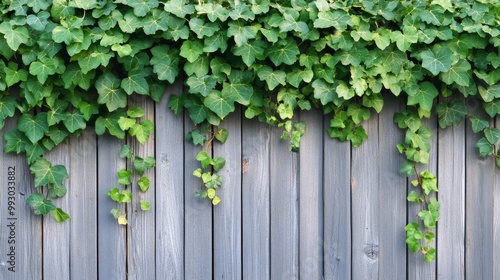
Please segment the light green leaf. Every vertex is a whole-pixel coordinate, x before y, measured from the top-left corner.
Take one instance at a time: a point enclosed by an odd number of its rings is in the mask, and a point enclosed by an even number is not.
[[[150,179],[148,177],[144,176],[140,178],[137,183],[140,188],[142,192],[146,192],[149,188],[150,184]]]
[[[70,215],[65,212],[60,208],[56,208],[52,213],[53,217],[55,221],[61,223],[69,219],[70,219]]]
[[[198,58],[203,52],[203,45],[201,42],[197,41],[191,41],[188,40],[184,41],[180,49],[180,56],[181,56],[187,59],[191,63],[195,62]]]
[[[133,182],[131,182],[131,177],[132,173],[130,170],[122,169],[117,172],[118,180],[118,184],[123,185],[129,185]]]
[[[131,136],[135,136],[137,139],[141,144],[145,144],[154,130],[154,126],[153,122],[147,119],[146,119],[144,120],[143,120],[139,123],[137,123],[131,126],[129,132]]]
[[[249,39],[254,39],[256,36],[258,30],[257,28],[253,26],[249,26],[246,21],[241,20],[237,20],[239,21],[232,21],[228,23],[227,36],[229,37],[233,37],[234,41],[235,41],[236,45],[240,47],[247,43]]]
[[[120,158],[126,158],[131,159],[133,155],[132,151],[130,147],[131,146],[124,144],[126,145],[123,145],[120,151],[120,155],[119,153]]]
[[[143,70],[138,70],[134,71],[129,71],[129,76],[125,78],[121,81],[121,87],[129,96],[133,93],[137,93],[143,95],[149,95],[149,85],[145,78],[145,74]]]
[[[149,202],[148,202],[144,200],[140,200],[140,206],[142,211],[146,211],[150,210],[151,207]]]

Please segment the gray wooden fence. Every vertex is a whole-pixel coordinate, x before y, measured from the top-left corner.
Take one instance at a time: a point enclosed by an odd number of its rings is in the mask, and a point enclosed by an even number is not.
[[[200,182],[190,173],[199,166],[194,157],[200,149],[184,141],[184,135],[193,127],[188,117],[176,117],[168,110],[165,99],[156,105],[146,100],[130,101],[146,108],[146,116],[157,124],[155,134],[145,146],[128,139],[137,155],[155,155],[158,166],[148,174],[152,179],[152,188],[140,197],[136,197],[127,209],[128,226],[119,226],[109,212],[115,205],[107,195],[108,189],[117,186],[116,171],[131,164],[117,157],[124,142],[107,136],[98,137],[90,131],[46,155],[53,164],[64,164],[70,173],[68,195],[56,202],[73,216],[69,221],[58,225],[51,217],[36,217],[24,202],[33,189],[33,182],[23,157],[2,153],[0,163],[0,279],[104,279],[361,279],[500,279],[500,176],[491,159],[481,160],[474,146],[477,139],[467,122],[445,130],[438,130],[435,117],[427,123],[434,131],[429,169],[439,177],[441,217],[436,233],[437,261],[424,264],[421,255],[409,253],[405,245],[404,227],[408,220],[414,220],[419,207],[407,204],[405,198],[410,187],[407,179],[397,171],[403,159],[395,147],[405,136],[392,121],[393,113],[405,107],[395,99],[388,99],[382,113],[374,116],[364,125],[370,138],[358,148],[330,139],[325,132],[329,119],[316,111],[301,113],[300,119],[306,121],[307,127],[299,154],[288,152],[288,144],[279,140],[281,131],[258,122],[245,120],[241,111],[235,112],[221,124],[231,132],[227,144],[214,146],[213,153],[225,157],[227,164],[221,172],[225,186],[219,191],[222,201],[216,208],[193,195]],[[8,173],[15,167],[15,192],[8,192]],[[147,199],[153,205],[149,213],[139,210],[139,199]],[[182,92],[182,84],[168,88],[169,94]],[[16,202],[13,214],[8,208],[9,200]],[[469,110],[477,110],[476,102],[468,102]],[[14,126],[11,120],[3,131]]]

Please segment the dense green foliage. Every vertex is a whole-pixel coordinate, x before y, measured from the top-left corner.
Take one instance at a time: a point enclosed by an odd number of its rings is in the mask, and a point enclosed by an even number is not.
[[[417,178],[413,183],[420,191],[409,193],[408,200],[426,205],[419,215],[423,223],[411,223],[406,227],[408,244],[412,251],[421,251],[429,262],[435,255],[432,231],[421,232],[421,227],[433,229],[439,217],[439,203],[430,194],[437,191],[437,179],[427,171],[415,172],[417,163],[428,163],[432,131],[421,121],[435,111],[442,128],[459,123],[467,114],[464,98],[478,98],[486,114],[493,118],[500,112],[500,73],[499,38],[500,6],[493,1],[460,1],[444,0],[422,1],[350,1],[258,0],[244,1],[132,0],[124,1],[70,0],[18,0],[1,2],[0,39],[0,128],[6,118],[18,115],[17,129],[4,133],[5,152],[25,153],[38,188],[46,187],[51,198],[63,196],[67,191],[62,182],[67,176],[66,167],[49,163],[42,156],[70,136],[79,134],[88,127],[94,127],[97,134],[108,133],[122,139],[128,133],[144,144],[155,127],[150,120],[140,120],[144,113],[140,108],[127,106],[128,95],[148,95],[157,102],[163,96],[165,85],[181,78],[186,82],[187,93],[170,96],[169,106],[176,114],[186,109],[193,122],[204,127],[191,133],[188,138],[196,144],[205,145],[213,139],[212,126],[216,126],[240,104],[245,110],[245,115],[284,128],[283,138],[291,140],[291,150],[297,150],[305,123],[296,122],[295,112],[319,107],[332,117],[328,131],[331,137],[351,141],[356,148],[367,138],[362,122],[382,110],[385,94],[392,94],[406,100],[408,109],[393,118],[399,127],[406,130],[405,139],[397,148],[407,158],[400,171]],[[485,135],[477,144],[481,155],[498,157],[496,147],[500,132],[481,117],[471,116],[474,131]],[[55,219],[61,221],[70,217],[38,192],[27,199],[38,215],[53,212]],[[199,194],[217,203],[215,188],[221,184],[219,175],[200,169],[193,174],[201,178],[205,187]],[[224,165],[223,159],[201,152],[197,157],[203,167],[216,171]],[[128,194],[113,188],[109,197],[124,202],[128,201]],[[137,172],[153,164],[138,158]],[[122,183],[131,175],[125,171],[120,171]],[[449,102],[437,103],[439,97],[451,97]],[[142,179],[138,186],[146,190],[147,179]]]

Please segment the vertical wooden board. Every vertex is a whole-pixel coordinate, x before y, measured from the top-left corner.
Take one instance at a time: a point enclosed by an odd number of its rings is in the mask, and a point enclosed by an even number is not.
[[[3,152],[5,143],[2,137],[0,141],[0,236],[0,279],[12,279],[16,280],[33,279],[42,279],[42,237],[41,224],[42,219],[40,216],[36,216],[26,203],[26,199],[35,191],[33,180],[24,156]],[[2,136],[10,130],[15,128],[15,119],[8,119],[0,133]]]
[[[242,136],[242,204],[243,256],[242,263],[244,279],[259,279],[263,280],[270,279],[270,226],[270,176],[269,172],[270,168],[270,129],[268,125],[260,123],[256,120],[243,121]]]
[[[118,224],[116,219],[110,213],[111,209],[116,208],[121,209],[125,214],[125,205],[119,205],[110,198],[107,193],[111,189],[120,185],[116,184],[118,180],[117,171],[126,167],[126,162],[118,157],[124,141],[107,134],[98,137],[98,155],[97,164],[98,186],[97,190],[98,212],[98,279],[126,279],[127,275],[127,262],[126,227]]]
[[[301,141],[301,145],[299,155],[299,165],[300,175],[299,182],[300,186],[299,191],[300,198],[299,207],[299,226],[300,278],[315,279],[323,279],[323,249],[322,245],[323,233],[323,169],[323,118],[320,110],[301,112],[301,121],[305,121],[306,125],[306,132]]]
[[[324,176],[323,189],[324,205],[323,209],[324,231],[323,235],[324,261],[324,278],[327,280],[334,280],[351,279],[351,146],[349,141],[341,142],[336,139],[331,139],[325,130],[324,137]],[[329,124],[330,120],[325,118],[325,129]]]
[[[299,164],[297,154],[290,152],[288,148],[289,143],[285,141],[280,141],[281,129],[276,128],[272,130],[271,139],[270,197],[271,201],[270,209],[271,213],[271,240],[270,244],[271,264],[271,279],[299,279],[299,231],[298,224],[299,220],[298,204]]]
[[[379,279],[404,279],[406,276],[406,247],[405,240],[406,238],[404,228],[406,224],[406,187],[407,179],[405,175],[400,173],[399,170],[405,157],[399,153],[397,149],[397,144],[404,141],[404,133],[393,121],[393,117],[396,112],[400,112],[404,110],[404,103],[390,93],[384,97],[384,105],[383,110],[379,113],[378,126],[379,133],[378,142],[379,157],[377,161],[371,161],[369,157],[365,159],[376,165],[379,174],[378,189],[378,197],[375,197],[378,209],[377,213],[378,225],[379,256],[378,260],[379,266]]]
[[[186,144],[184,151],[184,198],[185,208],[184,217],[185,221],[184,242],[184,263],[185,279],[211,279],[213,272],[213,255],[212,208],[211,203],[206,199],[201,199],[195,196],[195,192],[200,189],[201,180],[192,175],[193,171],[201,167],[199,162],[195,159],[197,155],[202,148],[191,144]],[[190,131],[194,128],[191,120],[186,113],[184,124],[186,133]]]
[[[437,173],[439,191],[438,195],[440,206],[440,217],[437,234],[438,246],[437,255],[437,275],[439,279],[464,279],[465,275],[465,176],[465,119],[458,125],[439,130],[438,145],[438,175]]]
[[[175,116],[171,110],[167,108],[168,97],[172,94],[180,94],[182,90],[182,82],[166,88],[167,94],[156,107],[155,119],[157,128],[156,133],[156,209],[156,279],[184,279],[184,160],[183,156],[184,148],[184,122],[182,116]]]
[[[241,207],[241,164],[242,160],[241,151],[241,112],[239,108],[222,122],[220,127],[226,128],[229,132],[229,136],[225,144],[214,143],[214,156],[222,156],[226,161],[225,167],[218,172],[221,176],[223,181],[223,186],[217,191],[217,195],[223,200],[214,208],[214,279],[232,279],[234,280],[242,278],[242,264],[241,259],[242,245],[241,218],[242,220]]]
[[[494,231],[493,236],[493,241],[492,248],[494,248],[493,263],[493,279],[500,279],[500,229],[500,174],[498,168],[500,167],[497,167],[494,173],[495,175],[495,184],[493,187],[493,197],[494,201],[493,218]],[[500,116],[496,116],[496,127],[500,129]]]
[[[379,241],[379,223],[377,217],[380,215],[378,206],[379,186],[380,176],[378,164],[380,159],[379,142],[379,138],[378,115],[373,115],[371,119],[363,123],[365,130],[368,135],[368,139],[359,147],[353,148],[352,157],[352,234],[352,279],[378,279],[379,275]]]
[[[128,225],[128,279],[154,279],[156,266],[155,257],[155,207],[155,168],[147,170],[143,175],[137,174],[133,166],[133,162],[129,161],[127,168],[133,170],[132,183],[130,190],[133,194],[132,202],[128,206],[127,211]],[[128,141],[134,155],[144,158],[151,156],[155,157],[155,132],[153,132],[146,143],[142,144],[134,137],[129,136]],[[129,106],[139,106],[145,111],[145,115],[138,120],[138,122],[146,119],[155,122],[154,101],[144,96],[132,96],[128,101]],[[150,182],[150,186],[147,192],[141,192],[136,182],[143,176],[149,177]],[[150,211],[145,211],[141,210],[140,203],[141,199],[150,203]],[[155,130],[160,128],[156,127]]]
[[[70,231],[70,274],[72,279],[97,279],[97,203],[97,172],[96,167],[97,163],[96,136],[93,131],[88,130],[79,137],[71,139],[68,152],[70,161],[68,193],[70,204],[68,210],[71,216]]]
[[[466,180],[466,193],[465,230],[466,244],[465,252],[466,256],[465,261],[465,279],[493,279],[493,254],[495,248],[492,245],[494,228],[499,226],[493,224],[493,209],[494,203],[493,190],[495,187],[495,160],[491,157],[482,160],[479,156],[479,152],[475,145],[482,136],[473,134],[470,121],[466,122],[466,156],[465,160]],[[471,100],[467,103],[469,114],[474,115],[480,114],[482,110],[480,103],[476,100]]]
[[[71,243],[71,231],[72,223],[77,223],[78,221],[70,219],[63,223],[57,223],[53,218],[50,213],[43,219],[43,279],[71,279],[71,261],[70,257]],[[74,137],[69,139],[66,143],[62,144],[44,156],[53,166],[58,165],[64,165],[69,173],[71,172],[70,157],[69,151],[71,146],[76,140]],[[71,216],[70,205],[73,203],[79,204],[83,201],[71,201],[71,193],[73,188],[84,187],[80,186],[78,182],[73,182],[71,176],[68,180],[62,181],[68,189],[68,193],[63,198],[53,199],[54,204],[65,211]]]
[[[408,255],[408,279],[436,279],[436,261],[429,263],[424,262],[423,255],[419,252],[413,253],[407,249]],[[437,176],[438,147],[437,146],[438,133],[437,118],[433,113],[429,119],[424,119],[423,123],[429,127],[432,131],[431,145],[430,152],[430,156],[428,165],[422,165],[420,164],[416,167],[419,173],[424,170],[428,170],[433,174]],[[422,229],[423,225],[417,214],[422,209],[423,205],[410,202],[408,202],[408,222],[420,222]],[[408,183],[410,191],[416,189],[409,183]],[[436,247],[436,242],[432,242],[431,246]],[[433,193],[430,197],[436,197]],[[435,228],[432,232],[436,233]],[[439,177],[438,179],[438,188],[439,186]],[[414,175],[411,180],[415,179]],[[403,234],[405,234],[403,230]],[[438,226],[439,228],[439,221]]]

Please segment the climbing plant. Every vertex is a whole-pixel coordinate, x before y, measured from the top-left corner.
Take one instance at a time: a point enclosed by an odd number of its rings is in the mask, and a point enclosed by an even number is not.
[[[413,189],[408,195],[408,201],[423,204],[417,218],[405,227],[409,250],[422,252],[426,261],[434,260],[433,231],[439,218],[439,203],[432,194],[437,191],[437,178],[427,170],[418,171],[429,161],[431,130],[421,121],[435,112],[442,128],[458,124],[466,115],[472,123],[473,131],[484,135],[477,144],[481,156],[495,156],[500,166],[497,146],[500,130],[492,127],[484,116],[495,117],[500,111],[500,76],[499,37],[500,7],[493,1],[412,0],[362,1],[249,0],[245,1],[139,0],[18,0],[0,2],[0,128],[6,119],[17,115],[17,128],[4,134],[5,152],[24,154],[35,177],[35,187],[47,190],[48,197],[37,191],[26,200],[38,215],[52,213],[56,220],[63,221],[70,217],[50,200],[66,194],[63,182],[68,176],[65,166],[51,164],[42,155],[70,137],[92,127],[98,135],[108,133],[122,140],[128,134],[144,144],[155,127],[150,120],[139,120],[143,113],[139,108],[127,106],[130,95],[146,95],[158,102],[165,93],[165,86],[181,78],[186,84],[186,93],[169,96],[169,108],[178,114],[185,110],[198,128],[187,136],[188,140],[207,148],[196,156],[202,167],[192,173],[201,179],[203,185],[197,195],[210,199],[214,205],[221,201],[214,191],[223,184],[216,172],[226,163],[222,157],[212,157],[208,150],[214,138],[224,142],[228,132],[216,127],[238,106],[244,107],[244,115],[283,128],[282,138],[290,140],[292,152],[298,149],[306,125],[293,117],[296,112],[317,107],[330,116],[329,135],[358,147],[368,137],[362,125],[373,114],[382,111],[385,95],[393,94],[407,103],[407,109],[394,115],[395,124],[406,131],[404,141],[396,147],[406,159],[400,171],[412,178]],[[464,101],[470,98],[480,100],[485,113],[474,116],[468,114]],[[120,202],[128,201],[128,194],[113,188],[109,197]],[[123,177],[124,181],[131,171],[121,170]],[[116,210],[113,214],[118,218],[122,215]],[[438,102],[448,96],[448,102]]]

